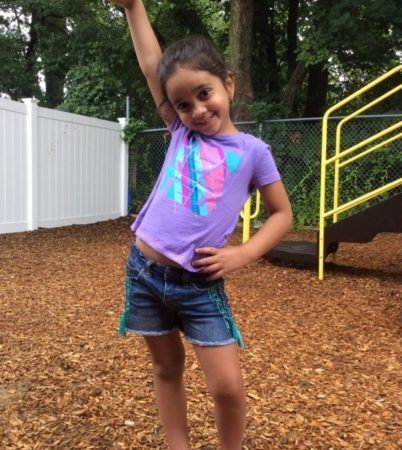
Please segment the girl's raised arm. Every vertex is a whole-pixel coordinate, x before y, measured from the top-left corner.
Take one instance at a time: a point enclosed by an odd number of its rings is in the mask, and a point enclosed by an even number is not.
[[[172,106],[165,98],[157,73],[157,67],[162,54],[159,44],[151,25],[145,8],[142,0],[111,0],[116,4],[124,8],[131,35],[134,48],[140,67],[146,79],[153,98],[158,109],[159,114],[167,126],[174,120],[176,113]]]

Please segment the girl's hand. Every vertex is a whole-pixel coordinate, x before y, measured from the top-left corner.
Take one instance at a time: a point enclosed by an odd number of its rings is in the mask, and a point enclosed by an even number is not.
[[[135,0],[109,0],[116,5],[126,9],[131,9],[133,5]]]
[[[202,272],[212,274],[206,279],[210,281],[218,279],[231,272],[241,268],[251,262],[246,257],[240,246],[228,246],[223,248],[205,247],[196,249],[197,254],[208,255],[196,260],[192,263],[194,267],[203,267]]]

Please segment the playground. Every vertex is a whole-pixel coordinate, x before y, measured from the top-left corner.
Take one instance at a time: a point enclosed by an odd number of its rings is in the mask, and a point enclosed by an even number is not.
[[[248,424],[244,450],[297,449],[350,449],[396,450],[402,447],[400,390],[402,378],[401,328],[402,322],[401,282],[402,234],[380,234],[369,244],[341,244],[335,261],[327,260],[324,281],[318,281],[316,268],[277,264],[264,260],[226,277],[226,285],[236,319],[247,346],[241,353],[248,403]],[[129,218],[95,224],[0,235],[0,300],[2,306],[0,344],[1,369],[0,390],[0,440],[4,449],[105,449],[166,449],[154,405],[151,368],[142,340],[134,337],[119,338],[116,333],[122,303],[125,260],[130,243]],[[205,387],[203,377],[190,346],[186,345],[187,350],[186,377],[192,449],[217,450],[211,402]],[[291,232],[286,239],[315,239],[315,231]],[[239,244],[242,234],[237,230],[230,242]]]

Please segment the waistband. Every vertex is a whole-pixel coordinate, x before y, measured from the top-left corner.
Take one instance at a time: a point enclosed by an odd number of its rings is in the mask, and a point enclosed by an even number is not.
[[[183,283],[194,282],[205,282],[207,278],[210,274],[203,273],[199,272],[191,272],[183,268],[168,266],[154,261],[149,259],[144,255],[140,251],[133,241],[132,246],[134,254],[144,263],[145,269],[149,272],[158,276],[166,280],[174,281]]]

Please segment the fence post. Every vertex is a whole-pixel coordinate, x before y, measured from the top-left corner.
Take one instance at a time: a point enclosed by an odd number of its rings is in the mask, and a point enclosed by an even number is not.
[[[128,212],[128,190],[129,188],[128,183],[129,161],[129,157],[128,144],[121,137],[120,150],[120,216],[127,216]],[[119,118],[118,120],[121,126],[122,131],[124,127],[128,122],[128,118]]]
[[[38,106],[39,100],[32,98],[24,98],[22,100],[26,106],[27,114],[27,146],[26,150],[27,172],[27,225],[28,231],[30,231],[38,229],[38,168]]]

